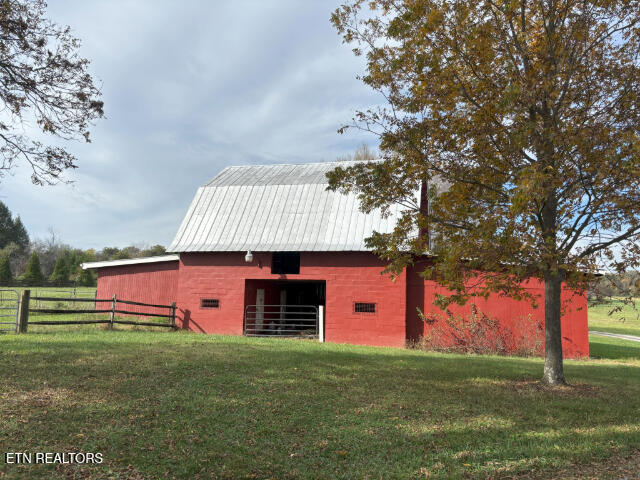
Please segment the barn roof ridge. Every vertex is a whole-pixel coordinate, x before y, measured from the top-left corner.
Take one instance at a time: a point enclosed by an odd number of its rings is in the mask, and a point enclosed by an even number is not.
[[[255,184],[255,175],[263,179],[263,184],[275,185],[280,184],[290,184],[293,179],[296,184],[307,183],[311,184],[328,183],[325,173],[342,164],[375,163],[383,161],[382,159],[373,159],[369,160],[353,160],[322,162],[310,162],[275,164],[243,165],[226,166],[216,175],[203,184],[202,188],[232,185],[244,185]]]
[[[263,167],[291,166],[322,165],[334,164],[353,163],[357,163],[380,162],[385,159],[379,158],[374,159],[352,160],[336,160],[326,161],[310,162],[306,162],[276,163],[253,164],[237,165],[231,165],[224,167],[223,171],[230,168],[240,168]]]

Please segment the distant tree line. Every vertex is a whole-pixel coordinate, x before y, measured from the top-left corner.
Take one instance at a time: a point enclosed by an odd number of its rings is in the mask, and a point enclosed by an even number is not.
[[[624,273],[606,273],[601,276],[588,293],[589,299],[593,302],[606,301],[612,298],[622,299],[626,299],[640,298],[640,272],[636,271],[628,271]]]
[[[90,249],[82,250],[61,242],[54,230],[50,229],[48,238],[31,240],[19,216],[13,217],[9,209],[4,203],[0,201],[0,286],[41,286],[45,285],[66,286],[95,286],[97,281],[95,272],[81,269],[81,263],[100,261],[137,258],[166,254],[165,248],[160,245],[149,247],[128,246],[123,248],[113,247],[106,247],[101,250]]]

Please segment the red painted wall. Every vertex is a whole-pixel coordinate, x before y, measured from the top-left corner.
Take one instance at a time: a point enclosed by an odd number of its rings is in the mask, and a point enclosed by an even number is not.
[[[162,305],[168,305],[176,301],[178,281],[178,260],[168,262],[148,263],[120,266],[98,268],[97,298],[102,299],[112,298],[115,293],[119,299]],[[125,309],[129,311],[143,311],[149,313],[167,314],[170,310],[130,305],[123,305],[119,304],[117,309]],[[106,304],[102,304],[102,308],[111,308]]]
[[[526,283],[527,290],[539,298],[537,308],[533,308],[529,301],[517,301],[512,298],[494,294],[487,299],[479,298],[470,299],[465,306],[453,305],[449,307],[453,316],[470,316],[473,308],[496,320],[517,338],[530,333],[534,323],[538,323],[540,329],[544,330],[544,286],[539,280],[532,280]],[[444,314],[443,310],[433,304],[437,294],[445,295],[447,291],[432,281],[426,281],[417,274],[424,269],[424,265],[419,263],[414,267],[409,268],[407,272],[407,340],[418,340],[421,336],[430,334],[434,328],[442,329]],[[578,294],[568,289],[563,289],[563,301],[564,313],[561,321],[563,353],[566,358],[577,358],[589,356],[587,309],[586,294]],[[428,318],[439,318],[434,324],[427,324],[419,318],[416,307],[420,308]],[[514,343],[511,348],[517,348]]]
[[[246,280],[324,280],[326,284],[325,329],[325,341],[332,342],[401,347],[405,345],[406,338],[405,315],[405,274],[401,275],[393,282],[386,276],[380,274],[385,265],[372,254],[364,252],[301,252],[300,274],[292,275],[271,274],[271,253],[254,253],[253,264],[246,264],[243,253],[181,253],[177,300],[179,311],[179,319],[188,329],[209,333],[242,335],[243,331],[243,319],[245,304],[255,304],[255,292],[245,292]],[[353,313],[353,302],[376,302],[378,311],[374,314]],[[218,298],[221,306],[217,309],[200,309],[200,298]]]
[[[254,263],[246,264],[243,253],[183,253],[179,261],[98,268],[98,298],[110,298],[115,292],[119,298],[158,304],[169,304],[176,300],[178,307],[178,324],[188,329],[208,333],[242,335],[245,305],[255,304],[255,291],[261,280],[321,280],[326,282],[325,324],[325,340],[331,342],[403,347],[407,340],[417,340],[432,329],[418,317],[416,306],[428,315],[442,315],[442,311],[433,305],[436,293],[446,294],[445,290],[430,281],[425,281],[417,275],[421,265],[408,269],[393,282],[387,275],[380,275],[385,264],[372,254],[361,252],[301,252],[300,275],[271,275],[271,253],[254,253]],[[539,308],[533,309],[529,303],[495,295],[486,300],[477,298],[463,307],[451,306],[453,315],[470,315],[472,305],[516,332],[529,320],[543,325],[543,288],[539,282],[529,282],[529,291],[540,296]],[[588,333],[586,296],[564,291],[565,314],[562,319],[563,345],[565,357],[588,357]],[[376,314],[354,313],[354,302],[370,302],[378,304]],[[219,308],[200,308],[201,298],[219,299]],[[266,288],[266,304],[279,304],[279,299],[272,289]]]

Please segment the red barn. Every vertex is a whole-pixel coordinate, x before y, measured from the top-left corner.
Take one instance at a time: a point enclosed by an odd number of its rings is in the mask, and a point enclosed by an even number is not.
[[[443,291],[433,282],[420,278],[421,262],[394,278],[381,274],[385,264],[366,248],[365,239],[375,231],[390,233],[401,210],[399,205],[387,218],[378,212],[367,214],[360,211],[357,196],[327,191],[326,173],[336,167],[334,163],[230,167],[199,188],[169,249],[172,255],[139,259],[88,263],[84,267],[98,270],[98,298],[109,298],[115,293],[121,298],[158,304],[177,302],[180,326],[203,333],[246,335],[310,336],[324,341],[399,347],[433,333],[445,314],[433,305],[435,294]],[[511,350],[515,350],[533,326],[543,325],[544,308],[533,308],[529,303],[495,295],[487,300],[476,300],[448,312],[449,318],[488,318],[512,339]],[[564,352],[567,357],[588,356],[586,296],[565,291],[566,307],[562,322]],[[545,289],[538,281],[530,281],[526,287],[542,298]],[[445,334],[445,341],[454,341]]]

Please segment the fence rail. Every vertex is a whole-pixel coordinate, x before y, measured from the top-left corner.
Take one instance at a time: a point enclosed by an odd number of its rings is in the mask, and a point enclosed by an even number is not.
[[[74,302],[96,303],[103,302],[112,302],[112,299],[101,299],[85,297],[84,298],[80,297],[69,298],[57,297],[51,297],[35,296],[30,298],[32,299],[30,300],[45,301]],[[124,301],[118,299],[118,302],[125,303]]]
[[[109,313],[113,310],[109,309],[72,309],[74,310],[66,309],[44,309],[40,308],[32,309],[30,307],[29,312],[32,313],[37,313],[57,315],[60,314],[68,314],[91,313]],[[29,323],[35,323],[34,321]]]
[[[117,309],[113,311],[116,313],[119,313],[132,315],[136,315],[154,317],[159,317],[170,318],[173,316],[171,315],[160,314],[154,313],[142,313],[133,311],[121,310]]]
[[[93,324],[109,324],[111,328],[117,324],[176,328],[176,303],[174,302],[170,305],[163,305],[117,299],[116,294],[110,299],[86,298],[76,297],[70,298],[39,296],[31,297],[30,290],[24,290],[20,298],[17,315],[18,319],[18,333],[26,333],[29,325],[70,325]],[[110,314],[109,319],[81,320],[29,320],[29,313],[53,315],[84,314]],[[144,317],[159,317],[169,319],[168,323],[126,320],[117,318],[116,313]],[[156,308],[169,308],[169,313],[163,314],[146,311],[138,311],[118,309],[119,304]],[[110,308],[90,309],[85,308],[75,309],[69,308],[71,302],[90,303],[96,304],[101,303],[111,303]],[[67,302],[68,309],[54,308],[42,308],[42,302],[55,302],[59,304]],[[37,308],[29,308],[32,300],[36,302]]]
[[[62,320],[60,321],[29,321],[28,323],[32,325],[66,325],[87,324],[108,324],[112,322],[109,320],[76,320],[68,321]]]
[[[165,305],[151,304],[133,301],[125,300],[118,300],[119,303],[127,304],[131,305],[148,306],[158,308],[172,308],[172,305]]]

